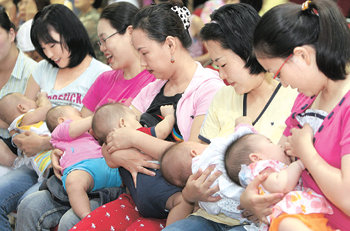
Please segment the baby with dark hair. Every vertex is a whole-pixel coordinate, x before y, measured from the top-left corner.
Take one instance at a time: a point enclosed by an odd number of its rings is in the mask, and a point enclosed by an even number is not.
[[[123,127],[129,127],[143,132],[147,134],[151,135],[160,139],[164,139],[168,137],[172,130],[175,122],[175,111],[172,105],[161,106],[160,109],[163,119],[156,125],[152,127],[143,127],[138,120],[136,115],[131,109],[124,105],[120,103],[112,103],[110,104],[106,104],[97,109],[94,115],[92,122],[92,128],[95,137],[101,145],[105,143],[107,135],[114,129],[117,129]]]
[[[73,210],[81,219],[91,212],[89,199],[86,193],[104,188],[113,187],[118,187],[122,184],[118,169],[113,169],[108,166],[101,153],[101,147],[94,138],[88,131],[91,127],[92,116],[83,118],[80,111],[71,106],[58,106],[49,110],[46,116],[47,125],[51,133],[51,143],[54,148],[60,149],[63,153],[59,161],[61,166],[62,180],[63,185],[68,195],[70,204]]]
[[[227,137],[214,138],[208,147],[208,145],[195,142],[183,142],[172,146],[162,155],[161,162],[161,171],[164,178],[170,183],[181,187],[185,187],[184,192],[187,186],[186,183],[192,174],[195,175],[199,171],[216,166],[212,172],[220,171],[222,174],[214,181],[210,187],[214,189],[218,187],[218,192],[212,195],[214,197],[221,197],[221,200],[209,202],[205,201],[196,201],[200,207],[196,214],[201,217],[203,213],[210,214],[209,216],[217,220],[224,220],[234,226],[240,226],[249,225],[249,221],[241,217],[241,211],[237,209],[243,189],[231,181],[225,172],[224,159],[225,152],[229,144],[242,133],[234,133]],[[173,229],[171,224],[170,226],[164,230],[176,230],[176,222]],[[176,216],[170,211],[168,218]],[[181,194],[186,202],[188,199],[185,194]],[[247,133],[251,131],[247,129],[241,132]],[[178,211],[174,210],[174,214]]]
[[[324,214],[333,214],[332,209],[324,197],[318,194],[311,189],[302,187],[300,176],[302,172],[305,168],[301,160],[297,160],[291,163],[291,161],[281,146],[273,143],[266,137],[260,134],[251,132],[247,134],[243,134],[232,142],[226,150],[224,162],[226,171],[229,178],[237,184],[246,187],[256,177],[260,174],[268,174],[267,179],[259,186],[259,194],[272,193],[285,193],[284,198],[273,207],[273,212],[267,218],[271,226],[262,223],[259,230],[277,230],[281,231],[294,230],[333,230],[327,224],[328,220],[324,216]],[[238,127],[237,131],[241,130]]]
[[[6,95],[0,99],[0,119],[9,125],[8,129],[11,136],[28,131],[32,131],[40,135],[51,135],[44,120],[46,116],[47,111],[51,108],[51,104],[45,92],[40,92],[35,101],[27,97],[20,93],[11,93]],[[12,163],[15,168],[19,167],[25,164],[34,169],[39,177],[37,181],[41,182],[44,178],[46,171],[51,163],[50,155],[51,151],[45,151],[38,153],[31,157],[27,157],[24,153],[23,156],[21,150],[17,149],[18,158]],[[1,158],[5,159],[12,155],[13,151],[17,150],[14,148],[10,150],[7,146],[3,146],[1,150]]]

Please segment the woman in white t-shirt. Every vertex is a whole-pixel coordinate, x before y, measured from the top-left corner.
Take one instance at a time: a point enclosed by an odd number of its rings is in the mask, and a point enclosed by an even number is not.
[[[51,5],[38,12],[34,18],[31,33],[31,37],[33,44],[38,52],[44,59],[36,67],[29,78],[25,95],[30,98],[34,99],[39,91],[46,91],[51,101],[52,105],[72,105],[79,109],[82,107],[82,99],[94,81],[101,73],[111,69],[108,66],[94,59],[94,52],[89,40],[88,34],[79,19],[75,16],[73,12],[63,5]],[[0,178],[0,196],[1,216],[0,223],[5,225],[1,225],[2,230],[11,230],[6,215],[16,209],[18,203],[24,196],[38,189],[37,176],[33,169],[29,169],[26,165],[12,171],[4,177]],[[23,151],[27,156],[31,156],[44,150],[48,150],[52,149],[49,141],[50,137],[40,136],[31,132],[18,135],[13,139],[19,149]],[[28,182],[24,188],[21,179],[28,178]]]
[[[94,52],[85,29],[77,17],[66,6],[59,5],[50,5],[38,13],[34,18],[31,33],[31,37],[33,44],[40,55],[44,58],[33,72],[28,82],[28,86],[25,95],[30,98],[34,99],[39,91],[47,92],[49,98],[53,106],[64,105],[71,105],[80,110],[83,106],[82,101],[87,91],[100,74],[111,68],[94,58]],[[14,141],[21,150],[28,155],[34,154],[42,150],[52,149],[48,137],[39,137],[35,134],[25,134],[16,136]]]

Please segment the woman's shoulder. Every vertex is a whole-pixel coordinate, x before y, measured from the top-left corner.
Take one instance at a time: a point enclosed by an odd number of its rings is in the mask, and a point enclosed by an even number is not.
[[[150,83],[141,90],[144,91],[151,91],[160,90],[163,85],[168,81],[166,80],[156,79],[156,80]]]
[[[36,68],[39,69],[49,70],[50,69],[57,69],[59,68],[55,67],[48,62],[48,61],[44,59],[39,62],[38,63]]]
[[[215,95],[212,101],[212,104],[218,105],[222,105],[224,108],[241,105],[241,103],[243,96],[236,93],[236,92],[232,86],[224,86],[218,90]]]
[[[41,78],[40,77],[45,73],[46,76],[51,74],[53,73],[57,73],[58,69],[59,68],[55,67],[46,60],[44,59],[42,60],[36,64],[35,68],[33,70],[33,74],[32,72],[33,77]]]
[[[194,75],[194,79],[199,79],[203,81],[210,80],[220,80],[222,81],[219,76],[219,75],[218,71],[208,68],[203,67],[199,62],[195,62],[197,63],[197,67],[196,71]]]
[[[316,96],[312,96],[312,97],[307,96],[302,93],[299,93],[295,99],[294,104],[292,110],[292,112],[301,112],[303,111],[315,100]]]
[[[237,96],[241,96],[240,95],[236,93],[236,92],[232,86],[228,86],[227,85],[223,86],[220,90],[219,89],[216,95],[217,98],[223,98],[221,97],[229,98],[233,98]]]
[[[22,69],[19,71],[23,71],[22,70],[31,72],[36,66],[37,64],[38,63],[26,55],[21,51],[20,51],[16,62],[16,65],[15,69]]]
[[[122,71],[118,70],[115,70],[111,69],[113,70],[108,70],[101,73],[99,76],[98,80],[101,81],[109,81],[123,74]]]
[[[190,89],[207,88],[213,88],[217,89],[223,87],[224,85],[223,81],[220,79],[219,74],[218,72],[209,68],[203,68],[199,62],[195,73],[190,84]]]

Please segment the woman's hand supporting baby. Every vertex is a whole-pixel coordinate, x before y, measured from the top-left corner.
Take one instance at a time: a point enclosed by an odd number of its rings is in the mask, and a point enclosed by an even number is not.
[[[63,151],[59,149],[53,149],[51,153],[51,162],[54,172],[55,176],[60,179],[61,179],[62,175],[62,168],[59,163],[59,160],[63,154]]]
[[[215,202],[220,200],[222,198],[219,196],[214,196],[212,195],[220,190],[218,185],[211,187],[213,183],[218,177],[222,175],[222,172],[216,170],[212,175],[211,173],[215,170],[215,165],[209,165],[203,172],[200,168],[195,174],[191,175],[187,181],[186,185],[182,192],[182,196],[185,201],[189,203],[197,203],[198,201],[211,202]]]
[[[16,135],[13,139],[13,141],[18,148],[27,156],[30,157],[42,151],[49,150],[53,149],[52,148],[50,141],[50,137],[48,136],[41,136],[34,132],[30,131],[29,131],[24,132],[24,133]]]
[[[158,139],[155,138],[149,135],[130,128],[119,128],[114,130],[108,135],[106,140],[107,144],[102,146],[102,154],[106,160],[108,166],[116,168],[121,166],[128,170],[131,174],[136,186],[137,173],[142,173],[147,175],[154,176],[156,173],[146,168],[155,169],[159,169],[159,165],[148,161],[157,159],[159,158],[155,158],[150,155],[146,155],[150,152],[156,156],[159,150],[163,150],[161,147],[154,144]],[[171,143],[167,141],[164,147],[167,147],[167,143]],[[138,150],[142,148],[141,152]],[[157,146],[156,150],[154,146]],[[164,142],[166,141],[159,140]]]
[[[240,204],[239,209],[244,210],[250,211],[251,213],[248,212],[247,215],[252,213],[262,222],[268,224],[266,217],[272,213],[272,206],[277,203],[283,198],[284,194],[282,193],[274,193],[262,195],[259,195],[258,190],[258,186],[264,182],[268,176],[267,174],[263,174],[258,176],[248,185],[246,189],[241,195],[240,200]],[[255,222],[255,218],[246,217]],[[243,210],[243,216],[245,213]]]
[[[129,171],[132,176],[135,186],[138,184],[136,184],[137,174],[142,173],[147,175],[154,176],[156,173],[146,168],[158,169],[159,165],[148,161],[153,160],[150,156],[143,154],[135,148],[131,148],[127,149],[117,150],[112,153],[109,153],[105,144],[102,147],[102,154],[104,157],[108,166],[112,168],[124,167],[125,169]]]
[[[130,148],[134,146],[134,137],[138,136],[138,131],[133,129],[124,127],[125,128],[120,128],[116,129],[116,128],[107,135],[106,141],[107,145],[106,146],[106,150],[111,154],[117,150],[126,149]]]

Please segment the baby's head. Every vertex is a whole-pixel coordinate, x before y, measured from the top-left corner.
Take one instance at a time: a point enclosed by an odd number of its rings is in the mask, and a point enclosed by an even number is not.
[[[253,162],[256,162],[260,160],[277,160],[282,162],[286,164],[290,164],[290,159],[285,153],[281,146],[273,143],[266,137],[260,134],[252,133],[250,134],[246,134],[232,142],[227,149],[224,157],[226,171],[230,179],[237,184],[240,185],[239,178],[238,176],[241,169],[241,165],[248,165]]]
[[[128,107],[120,103],[112,103],[110,104],[106,104],[97,109],[93,117],[92,124],[92,128],[95,137],[98,141],[101,146],[104,142],[105,143],[107,135],[115,128],[128,127],[135,129],[142,127],[137,118],[136,114]]]
[[[68,105],[63,105],[65,106],[57,106],[52,108],[47,112],[46,117],[46,123],[49,130],[52,133],[55,128],[61,123],[67,120],[77,120],[82,119],[81,112],[77,109],[73,107]]]
[[[163,153],[160,162],[160,167],[163,177],[170,183],[179,187],[184,187],[189,177],[192,173],[192,158],[196,156],[201,154],[207,146],[203,144],[195,142],[186,141],[179,143],[173,145]]]
[[[9,93],[1,98],[0,101],[0,119],[7,123],[7,124],[11,124],[14,119],[32,109],[36,109],[37,107],[36,102],[24,96],[23,94],[19,93]]]

